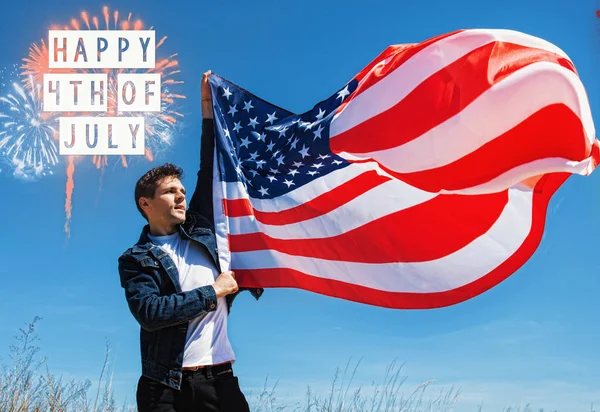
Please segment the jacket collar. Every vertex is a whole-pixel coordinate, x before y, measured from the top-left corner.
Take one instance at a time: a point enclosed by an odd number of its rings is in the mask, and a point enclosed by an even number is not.
[[[149,236],[149,226],[148,224],[143,227],[142,232],[137,242],[132,249],[132,253],[141,253],[146,252],[150,250],[153,244]]]

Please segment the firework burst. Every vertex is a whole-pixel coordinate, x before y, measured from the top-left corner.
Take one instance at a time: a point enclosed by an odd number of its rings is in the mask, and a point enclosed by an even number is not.
[[[30,75],[27,90],[17,81],[13,81],[9,92],[5,95],[0,97],[1,108],[0,115],[0,155],[6,163],[12,166],[15,175],[22,178],[33,179],[52,173],[52,168],[59,162],[58,149],[56,141],[58,121],[48,113],[43,112],[43,104],[41,94],[41,85],[35,83]]]
[[[70,73],[74,73],[76,70],[61,68],[49,68],[49,56],[48,47],[45,41],[41,40],[39,44],[35,43],[32,44],[29,49],[28,57],[23,59],[24,64],[22,66],[21,65],[24,85],[28,90],[30,86],[29,77],[33,77],[33,84],[43,85],[43,74]]]

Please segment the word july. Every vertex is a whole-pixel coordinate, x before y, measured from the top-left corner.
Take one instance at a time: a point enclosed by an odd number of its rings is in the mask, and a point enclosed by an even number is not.
[[[62,154],[81,155],[144,155],[143,134],[145,122],[143,117],[105,117],[101,118],[93,117],[60,117],[59,122],[60,127],[59,140],[60,147],[58,151]]]
[[[155,68],[155,40],[154,31],[150,30],[91,30],[87,31],[49,30],[49,68],[70,68],[74,69],[95,68]]]

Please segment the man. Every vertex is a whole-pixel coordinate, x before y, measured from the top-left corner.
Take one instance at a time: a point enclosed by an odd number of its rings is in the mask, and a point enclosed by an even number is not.
[[[212,102],[207,71],[202,78],[202,104],[203,122],[201,164],[196,188],[186,212],[186,192],[181,182],[182,170],[170,163],[152,169],[138,180],[135,190],[136,207],[148,222],[135,246],[127,250],[119,259],[119,273],[130,310],[141,326],[141,345],[142,373],[137,390],[137,403],[139,412],[194,411],[249,411],[248,404],[240,388],[232,367],[235,357],[227,336],[227,318],[231,304],[239,289],[232,271],[221,272],[213,223],[212,185],[214,140]],[[263,289],[254,289],[250,291],[257,300]]]

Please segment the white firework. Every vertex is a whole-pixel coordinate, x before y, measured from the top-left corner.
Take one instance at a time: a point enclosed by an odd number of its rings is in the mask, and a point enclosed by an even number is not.
[[[25,90],[17,81],[12,82],[10,92],[0,98],[0,157],[12,167],[14,174],[20,178],[33,179],[52,173],[52,169],[59,161],[58,145],[56,141],[58,122],[56,117],[50,113],[43,111],[43,103],[41,86],[33,82],[33,77],[29,77],[29,90]]]

